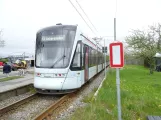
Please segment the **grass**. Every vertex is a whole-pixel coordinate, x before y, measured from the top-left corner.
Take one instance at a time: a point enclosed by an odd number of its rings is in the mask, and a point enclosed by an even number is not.
[[[87,103],[93,102],[92,101],[94,93],[97,91],[97,88],[94,88],[91,93],[90,93],[86,96],[84,96],[83,100],[82,98],[82,102]]]
[[[36,93],[36,89],[32,86],[29,86],[28,88],[31,94],[32,92],[32,94]]]
[[[12,80],[20,78],[24,78],[25,77],[17,76],[12,76],[10,77],[2,78],[1,77],[0,82]]]
[[[153,75],[149,75],[149,69],[147,69],[141,66],[129,65],[131,66],[126,66],[121,70],[120,70],[121,92],[121,99],[122,115],[122,119],[125,120],[146,120],[147,115],[161,116],[161,72],[154,72],[154,74]],[[117,107],[116,86],[116,73],[114,69],[113,69],[108,72],[107,78],[99,92],[98,96],[96,101],[89,102],[88,107],[87,105],[84,109],[80,108],[71,116],[70,120],[117,120]],[[87,101],[89,101],[88,98]]]

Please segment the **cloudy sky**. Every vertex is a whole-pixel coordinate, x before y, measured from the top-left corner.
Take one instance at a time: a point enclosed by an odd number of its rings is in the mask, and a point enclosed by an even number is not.
[[[77,0],[84,10],[94,25],[96,27],[97,31],[92,27],[83,13],[77,4],[76,0],[71,0],[76,7],[91,27],[95,33],[94,35],[72,6],[68,0],[0,0],[0,29],[3,29],[3,34],[2,39],[6,40],[6,45],[4,48],[0,48],[0,55],[17,54],[21,54],[25,52],[29,54],[33,54],[34,52],[36,33],[38,30],[44,27],[54,25],[57,23],[79,25],[85,33],[92,37],[97,35],[98,36],[106,36],[106,45],[113,41],[113,34],[113,20],[115,16],[117,19],[117,40],[123,41],[125,36],[129,35],[129,31],[132,29],[141,29],[145,28],[149,25],[153,25],[153,24],[161,22],[161,17],[160,13],[161,9],[160,4],[161,6],[161,0],[117,0],[117,13],[116,10],[116,0]]]

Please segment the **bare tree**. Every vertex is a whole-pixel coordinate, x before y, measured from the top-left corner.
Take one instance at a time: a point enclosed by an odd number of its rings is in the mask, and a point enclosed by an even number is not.
[[[161,41],[161,25],[159,24],[154,26],[149,26],[149,29],[147,31],[135,30],[132,31],[132,35],[131,35],[127,37],[126,38],[126,43],[127,43],[129,48],[131,48],[132,52],[134,55],[142,58],[147,61],[150,66],[150,72],[152,75],[154,68],[155,63],[154,58],[154,56],[156,53],[161,51],[161,46],[160,48],[161,44],[160,45]]]

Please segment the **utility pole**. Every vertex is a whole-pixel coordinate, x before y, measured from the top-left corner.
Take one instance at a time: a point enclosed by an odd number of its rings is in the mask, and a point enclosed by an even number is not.
[[[23,58],[25,61],[25,51],[23,54]]]
[[[119,68],[116,68],[116,81],[117,91],[117,95],[118,109],[118,120],[121,120],[121,104],[120,91],[120,81]],[[114,41],[116,41],[116,18],[114,18]]]

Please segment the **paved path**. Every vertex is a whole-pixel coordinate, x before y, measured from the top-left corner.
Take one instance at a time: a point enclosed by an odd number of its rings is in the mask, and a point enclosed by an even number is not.
[[[11,71],[11,73],[9,73],[9,76],[18,76],[19,71]],[[25,70],[29,72],[29,74],[33,74],[34,70],[34,68],[30,68]],[[2,78],[6,77],[5,73],[4,75],[1,69],[0,76],[0,78]]]
[[[148,118],[146,119],[151,120],[161,120],[161,116],[148,116]]]
[[[0,93],[11,90],[16,89],[16,88],[31,84],[33,83],[34,79],[34,75],[27,75],[23,78],[21,78],[13,80],[8,81],[0,82]]]
[[[11,76],[17,76],[18,75],[18,71],[13,71],[8,75]],[[5,73],[4,75],[3,72],[0,72],[0,78],[2,78],[6,77]]]

